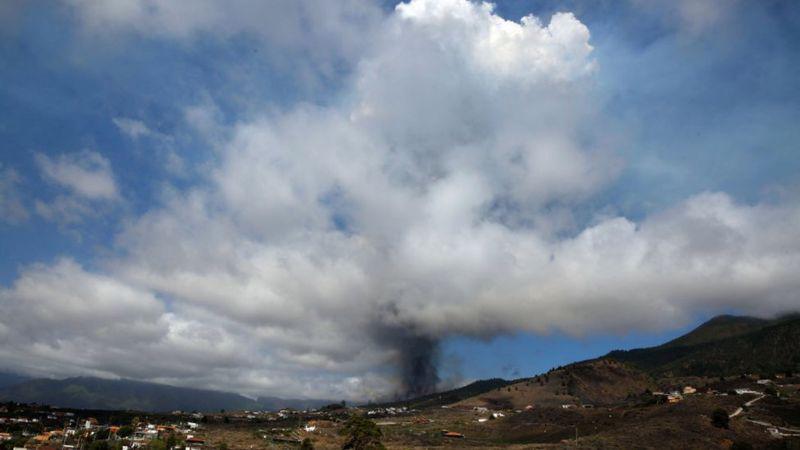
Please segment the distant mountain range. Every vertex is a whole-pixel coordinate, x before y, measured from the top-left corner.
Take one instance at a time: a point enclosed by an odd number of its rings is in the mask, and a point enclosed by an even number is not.
[[[0,372],[0,389],[17,384],[30,380],[30,378],[23,375],[18,375],[14,373],[8,373]]]
[[[10,386],[18,384],[31,379],[32,378],[21,375],[16,374],[4,373],[0,372],[0,389]]]
[[[63,379],[28,379],[18,375],[0,374],[0,400],[46,404],[62,407],[85,409],[128,410],[159,412],[175,411],[173,410],[212,412],[223,410],[276,410],[287,407],[296,409],[317,408],[334,402],[328,400],[283,399],[274,397],[260,397],[255,400],[233,393],[178,387],[160,384],[129,380],[113,380],[89,377],[79,377]]]
[[[659,346],[625,351],[617,350],[597,359],[574,363],[541,376],[508,381],[501,379],[480,380],[457,389],[393,403],[419,408],[457,403],[474,404],[499,404],[505,402],[516,405],[531,402],[560,402],[569,398],[596,403],[612,402],[651,387],[654,380],[665,377],[738,375],[745,373],[756,373],[768,376],[775,373],[800,371],[800,315],[795,314],[771,320],[737,316],[717,316],[685,335]],[[129,380],[114,380],[86,377],[61,379],[30,379],[24,376],[0,373],[0,399],[86,409],[131,410],[164,412],[176,410],[212,412],[222,410],[275,410],[286,407],[298,409],[317,408],[335,402],[328,400],[283,399],[272,397],[260,397],[255,400],[233,393],[186,388]]]

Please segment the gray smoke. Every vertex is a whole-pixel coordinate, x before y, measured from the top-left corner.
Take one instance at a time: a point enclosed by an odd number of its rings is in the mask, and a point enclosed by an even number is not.
[[[396,323],[397,311],[394,302],[383,306],[372,324],[372,334],[374,341],[383,347],[396,352],[394,363],[399,379],[398,391],[394,394],[397,399],[406,399],[429,394],[435,392],[440,381],[438,369],[441,358],[439,339],[428,334],[421,332],[413,327]]]
[[[410,336],[398,342],[400,353],[399,367],[402,385],[401,395],[405,398],[417,397],[435,392],[440,380],[437,369],[440,357],[439,344],[438,340],[421,336]]]

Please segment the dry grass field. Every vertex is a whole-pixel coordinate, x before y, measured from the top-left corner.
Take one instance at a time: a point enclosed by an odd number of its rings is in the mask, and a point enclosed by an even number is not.
[[[798,448],[800,437],[773,437],[767,426],[750,421],[756,420],[784,427],[800,426],[800,400],[794,396],[778,398],[768,397],[756,403],[742,414],[731,419],[729,428],[717,428],[712,423],[711,416],[714,410],[720,408],[731,414],[744,403],[759,396],[747,395],[690,395],[677,404],[629,403],[612,406],[565,409],[559,406],[544,406],[522,411],[507,409],[502,411],[503,417],[489,419],[492,411],[477,411],[465,404],[444,408],[431,408],[404,415],[374,418],[383,434],[383,443],[391,449],[460,448],[480,449],[485,448],[599,448],[616,449],[649,448],[658,449],[715,448],[728,449],[735,443],[747,443],[756,448]],[[231,450],[297,448],[298,444],[276,441],[271,437],[301,439],[309,436],[317,449],[340,449],[345,439],[337,434],[342,424],[334,421],[311,432],[305,432],[302,427],[270,427],[265,424],[210,424],[201,433],[210,445],[217,447],[224,443]],[[463,438],[444,437],[443,429],[463,434]],[[350,413],[363,414],[363,410],[353,409]]]

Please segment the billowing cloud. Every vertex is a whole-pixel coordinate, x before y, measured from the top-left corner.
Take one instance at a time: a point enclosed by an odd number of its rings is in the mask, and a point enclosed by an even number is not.
[[[213,114],[195,114],[195,122],[211,126],[218,157],[201,182],[183,190],[166,190],[162,204],[127,222],[111,253],[90,270],[68,260],[29,268],[13,286],[0,293],[1,308],[16,313],[0,315],[4,357],[20,367],[49,367],[54,372],[91,372],[211,386],[249,393],[359,398],[381,397],[399,391],[422,394],[436,386],[437,341],[452,335],[485,337],[521,331],[543,333],[556,330],[575,335],[614,330],[653,330],[673,326],[700,311],[732,309],[763,315],[795,308],[800,264],[800,206],[795,202],[744,204],[721,192],[702,192],[639,220],[615,215],[613,207],[587,221],[580,213],[614,181],[626,163],[611,148],[593,91],[596,67],[588,28],[568,12],[554,15],[547,22],[531,16],[514,23],[497,15],[490,5],[458,0],[410,0],[382,21],[380,37],[362,56],[341,98],[327,106],[299,105],[282,112],[268,111],[229,126],[215,122]],[[31,320],[47,323],[46,304],[61,301],[53,308],[99,306],[86,320],[127,321],[132,338],[124,341],[78,325],[49,332],[23,325]],[[72,185],[70,172],[49,166],[82,166],[69,159],[39,161],[45,175],[77,193],[106,192],[102,188]],[[136,15],[153,15],[167,22],[169,6],[143,10]],[[55,348],[75,358],[51,363]],[[19,322],[3,318],[28,314]]]

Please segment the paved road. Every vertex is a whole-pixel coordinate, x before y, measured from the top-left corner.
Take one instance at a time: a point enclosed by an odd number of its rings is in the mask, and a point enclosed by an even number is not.
[[[800,429],[789,428],[785,427],[780,427],[772,424],[768,422],[755,420],[751,419],[745,419],[749,422],[764,426],[770,429],[771,434],[784,437],[789,436],[800,436]]]
[[[744,403],[743,407],[740,407],[736,409],[733,413],[729,415],[729,418],[733,418],[739,415],[743,412],[744,408],[745,407],[749,407],[751,406],[758,401],[764,398],[766,395],[762,394],[762,395],[745,403]]]

